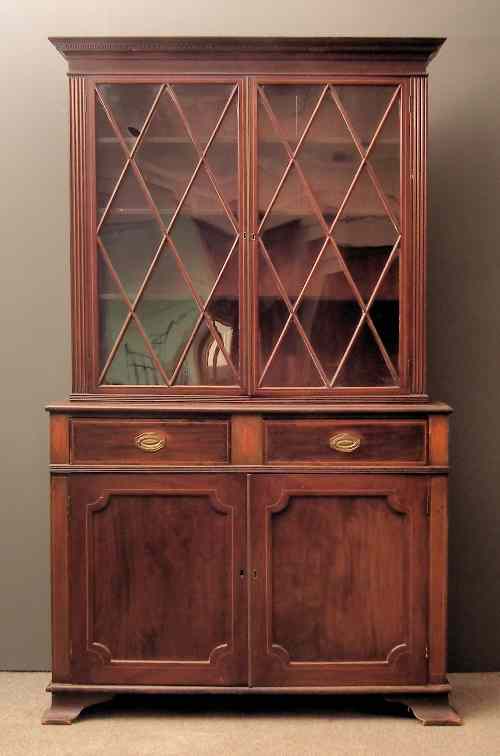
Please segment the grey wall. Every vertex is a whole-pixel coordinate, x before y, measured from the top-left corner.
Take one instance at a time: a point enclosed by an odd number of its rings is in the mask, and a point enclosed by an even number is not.
[[[448,41],[431,68],[431,162],[429,300],[429,388],[434,398],[449,401],[455,408],[452,438],[450,594],[450,669],[455,670],[500,670],[500,462],[500,397],[498,390],[500,331],[500,8],[497,0],[354,0],[330,2],[323,0],[268,0],[171,3],[160,0],[139,3],[128,0],[87,0],[73,3],[56,0],[3,0],[0,10],[2,37],[0,69],[1,164],[0,223],[1,336],[0,347],[0,441],[1,445],[0,550],[3,566],[0,572],[0,669],[43,669],[49,666],[49,612],[47,418],[42,409],[45,403],[66,398],[70,389],[67,122],[67,87],[64,62],[46,40],[48,35],[156,35],[160,34],[269,35],[447,35]]]

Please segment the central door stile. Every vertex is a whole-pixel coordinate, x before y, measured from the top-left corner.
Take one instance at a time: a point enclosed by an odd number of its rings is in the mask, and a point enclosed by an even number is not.
[[[257,177],[257,110],[256,89],[257,85],[255,77],[247,77],[245,82],[246,104],[246,165],[247,213],[246,220],[247,242],[247,278],[245,292],[247,299],[248,325],[248,348],[247,352],[249,361],[248,378],[248,389],[249,395],[254,395],[258,377],[257,364],[257,349],[258,339],[257,332],[258,324],[257,301],[257,289],[256,278],[257,274],[256,255],[256,237],[255,232],[257,224],[256,211]]]
[[[250,503],[252,499],[251,492],[252,476],[247,474],[246,477],[246,571],[247,593],[247,629],[248,647],[247,651],[248,687],[253,687],[253,668],[252,649],[253,645],[252,636],[252,608],[253,602],[252,587],[253,589],[251,576],[253,571],[251,535],[252,532]]]

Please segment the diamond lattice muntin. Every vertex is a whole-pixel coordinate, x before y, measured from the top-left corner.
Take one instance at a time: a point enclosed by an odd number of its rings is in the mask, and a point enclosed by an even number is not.
[[[399,385],[399,325],[400,185],[400,88],[395,86],[276,84],[258,86],[258,283],[260,356],[259,387],[319,388],[389,386]]]
[[[238,90],[234,84],[163,84],[107,84],[96,87],[97,241],[99,277],[101,383],[116,385],[164,385],[168,386],[239,385],[239,222],[237,117]]]

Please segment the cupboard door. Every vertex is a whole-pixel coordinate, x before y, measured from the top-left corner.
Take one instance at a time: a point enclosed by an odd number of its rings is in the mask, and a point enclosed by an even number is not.
[[[74,476],[71,483],[71,508],[72,644],[73,681],[83,683],[212,685],[243,684],[247,682],[247,605],[245,571],[246,506],[244,480],[238,475],[192,474],[90,474]]]
[[[319,686],[409,684],[426,682],[427,671],[426,650],[427,528],[426,505],[427,481],[421,477],[378,475],[287,475],[252,476],[250,497],[252,557],[252,635],[251,684],[267,686]]]
[[[255,189],[254,211],[256,284],[255,301],[257,325],[256,388],[258,393],[292,393],[299,388],[314,393],[396,393],[404,388],[406,364],[403,358],[404,312],[402,277],[406,269],[403,201],[405,132],[402,126],[402,86],[399,82],[348,83],[334,80],[278,82],[274,79],[256,81],[254,139],[256,146],[254,173]]]
[[[96,244],[98,288],[97,383],[103,387],[144,387],[160,393],[198,393],[202,386],[205,393],[241,393],[244,371],[240,364],[243,352],[241,284],[243,268],[241,258],[244,198],[241,139],[242,117],[242,83],[234,79],[200,80],[173,78],[140,83],[127,80],[96,82],[94,94],[96,150]]]

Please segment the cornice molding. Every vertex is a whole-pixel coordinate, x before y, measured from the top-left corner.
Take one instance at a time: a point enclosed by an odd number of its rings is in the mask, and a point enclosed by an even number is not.
[[[225,58],[236,55],[240,57],[283,59],[293,57],[334,60],[358,60],[367,59],[383,61],[396,60],[428,63],[436,54],[446,38],[388,38],[370,37],[364,38],[342,37],[207,37],[50,37],[50,41],[66,59],[83,56],[134,55],[141,57],[189,57],[203,55],[219,58]]]

